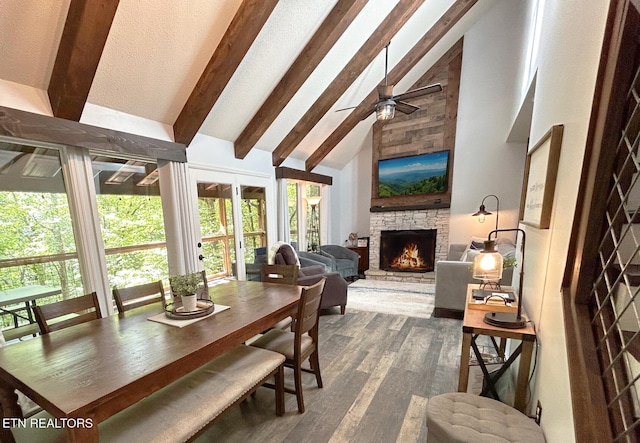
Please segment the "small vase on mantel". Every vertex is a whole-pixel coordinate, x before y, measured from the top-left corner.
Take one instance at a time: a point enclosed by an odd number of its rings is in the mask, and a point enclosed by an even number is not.
[[[197,310],[197,295],[195,294],[191,294],[187,295],[183,295],[181,296],[182,300],[183,308],[185,312],[192,312]]]

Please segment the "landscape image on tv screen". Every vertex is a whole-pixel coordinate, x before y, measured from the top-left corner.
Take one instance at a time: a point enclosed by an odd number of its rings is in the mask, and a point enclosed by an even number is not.
[[[378,197],[388,197],[436,193],[441,193],[447,191],[447,177],[448,151],[438,152],[406,157],[382,160],[378,161]]]

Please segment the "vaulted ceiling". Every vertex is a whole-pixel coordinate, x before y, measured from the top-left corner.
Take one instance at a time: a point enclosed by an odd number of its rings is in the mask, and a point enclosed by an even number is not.
[[[445,53],[496,0],[95,0],[2,0],[0,4],[0,79],[47,92],[52,116],[84,122],[88,107],[100,107],[161,123],[169,128],[169,138],[188,146],[198,132],[234,143],[235,157],[244,158],[257,148],[271,152],[274,166],[280,165],[289,157],[305,160],[305,168],[310,171],[320,164],[341,169],[363,146],[374,119],[370,108],[377,99],[376,86],[384,80],[384,47],[389,41],[389,83],[395,85],[394,94],[404,92]],[[335,112],[344,107],[356,107],[347,111]]]

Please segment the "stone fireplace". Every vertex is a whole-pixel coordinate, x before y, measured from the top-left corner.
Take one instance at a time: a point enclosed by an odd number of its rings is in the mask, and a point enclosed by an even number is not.
[[[433,268],[436,261],[447,259],[450,211],[448,207],[441,209],[431,209],[370,212],[370,237],[369,252],[370,256],[369,269],[366,273],[367,279],[426,283],[435,283],[435,275]],[[426,261],[431,261],[431,270],[415,269],[394,269],[383,262],[381,255],[382,237],[383,231],[388,232],[408,231],[406,232],[431,231],[434,239],[433,252],[433,258],[426,258]]]

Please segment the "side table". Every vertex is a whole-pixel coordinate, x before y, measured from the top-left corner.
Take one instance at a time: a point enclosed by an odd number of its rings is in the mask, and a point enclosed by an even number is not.
[[[369,250],[368,246],[365,247],[347,246],[347,248],[359,254],[358,271],[359,275],[363,275],[365,271],[369,269]]]
[[[463,333],[458,387],[458,392],[467,392],[469,372],[469,355],[472,348],[484,376],[488,381],[487,385],[483,390],[483,394],[490,391],[497,397],[495,389],[495,383],[507,370],[519,355],[520,357],[515,396],[514,407],[525,414],[529,376],[533,347],[536,337],[535,331],[530,322],[526,327],[521,329],[508,329],[489,325],[483,321],[487,310],[470,309],[467,302],[465,306],[463,325]],[[504,340],[509,339],[521,340],[520,344],[504,363],[502,367],[494,376],[490,377],[475,340],[481,335],[489,336],[498,352],[504,357]],[[468,285],[468,294],[473,289],[477,289],[479,285]],[[495,341],[496,336],[502,340],[499,348]]]

